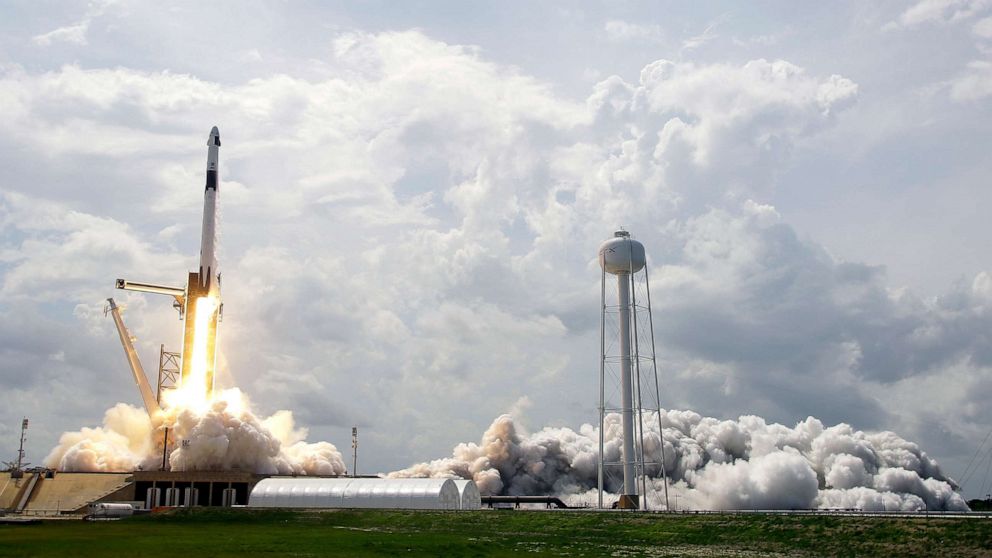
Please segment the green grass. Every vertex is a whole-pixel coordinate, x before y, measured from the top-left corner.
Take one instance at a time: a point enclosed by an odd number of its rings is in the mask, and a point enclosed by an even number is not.
[[[992,519],[915,518],[911,519],[810,516],[728,515],[672,515],[621,513],[519,511],[445,512],[366,510],[311,511],[198,509],[130,518],[112,522],[52,521],[32,526],[0,525],[0,556],[167,556],[171,558],[246,556],[508,556],[522,554],[537,556],[752,556],[783,555],[842,556],[992,556]]]

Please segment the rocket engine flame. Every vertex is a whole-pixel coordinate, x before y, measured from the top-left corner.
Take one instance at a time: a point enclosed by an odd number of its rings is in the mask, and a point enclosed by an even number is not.
[[[213,400],[212,387],[209,383],[208,371],[214,367],[210,359],[215,353],[210,350],[211,345],[216,346],[216,331],[210,327],[219,307],[218,298],[211,296],[197,298],[195,302],[192,349],[189,356],[190,360],[189,374],[182,378],[180,386],[176,389],[165,393],[166,406],[194,409],[199,414],[205,413]],[[235,404],[232,400],[229,404]]]

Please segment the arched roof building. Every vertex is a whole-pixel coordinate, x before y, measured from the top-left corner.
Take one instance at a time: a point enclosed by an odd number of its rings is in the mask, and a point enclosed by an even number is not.
[[[459,491],[460,499],[460,509],[476,510],[481,508],[481,495],[476,484],[473,480],[453,479]]]
[[[296,477],[273,477],[258,482],[250,493],[248,507],[319,508],[370,508],[393,509],[459,509],[461,505],[461,494],[454,481],[447,479],[320,478]]]

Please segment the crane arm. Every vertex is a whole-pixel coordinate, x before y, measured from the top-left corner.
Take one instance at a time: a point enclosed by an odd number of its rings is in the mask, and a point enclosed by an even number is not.
[[[136,282],[118,278],[115,283],[117,289],[168,295],[175,298],[173,306],[179,311],[181,320],[183,317],[185,306],[186,292],[186,288],[159,285],[148,283]]]
[[[134,348],[132,340],[120,314],[120,309],[112,298],[107,298],[109,305],[108,310],[112,315],[135,381],[149,416],[153,416],[161,410],[147,380],[145,373]]]

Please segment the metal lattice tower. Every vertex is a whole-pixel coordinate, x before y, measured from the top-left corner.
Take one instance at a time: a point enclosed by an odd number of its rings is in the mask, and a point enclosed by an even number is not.
[[[600,365],[598,503],[602,509],[604,490],[617,489],[620,495],[617,506],[622,509],[647,509],[648,471],[661,471],[664,481],[665,508],[668,509],[668,487],[663,438],[651,444],[646,453],[644,427],[646,421],[657,420],[659,436],[662,432],[660,396],[646,258],[643,244],[630,238],[628,231],[621,230],[600,246],[599,257],[601,268],[601,342]],[[620,416],[622,444],[618,458],[607,456],[605,441],[607,418],[615,414]]]
[[[165,390],[177,388],[181,371],[181,353],[165,351],[163,343],[160,347],[160,361],[158,375],[156,400],[161,406],[163,394]]]

